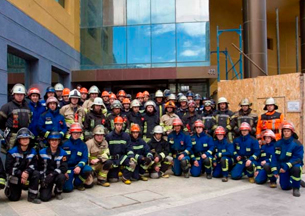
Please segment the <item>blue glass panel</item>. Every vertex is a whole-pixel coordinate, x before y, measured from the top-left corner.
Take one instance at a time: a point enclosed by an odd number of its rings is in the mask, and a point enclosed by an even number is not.
[[[175,50],[176,45],[175,28],[175,24],[162,24],[158,25],[152,25],[151,30],[152,28],[152,62],[156,63],[161,62],[175,62],[176,60],[176,48]]]
[[[150,63],[151,61],[151,39],[150,41],[151,35],[151,31],[150,26],[131,26],[127,27],[127,53],[128,55],[127,60],[128,64],[137,63]]]
[[[106,26],[111,26],[126,25],[126,0],[103,0],[103,25]]]
[[[128,0],[127,3],[127,23],[128,25],[139,24],[150,24],[150,0]]]
[[[102,27],[103,22],[102,21],[102,1],[100,0],[81,0],[81,27],[87,27],[85,28],[92,27]]]
[[[151,23],[174,23],[175,21],[175,0],[151,0]]]
[[[176,0],[176,22],[192,22],[209,21],[209,0]]]
[[[172,67],[176,67],[176,63],[158,63],[156,64],[152,64],[152,68],[163,68]]]

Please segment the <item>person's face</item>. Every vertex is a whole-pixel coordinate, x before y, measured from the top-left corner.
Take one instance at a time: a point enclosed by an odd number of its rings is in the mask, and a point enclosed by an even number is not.
[[[52,102],[48,104],[48,108],[53,111],[56,110],[57,107],[57,103],[53,102]]]
[[[241,107],[243,111],[244,112],[248,111],[249,107],[248,105],[245,105],[241,106]]]
[[[200,100],[195,100],[196,105],[199,106],[200,106]]]
[[[14,94],[14,98],[17,102],[21,103],[24,99],[25,95],[23,94]]]
[[[87,94],[83,93],[81,95],[81,99],[86,100],[87,98]]]
[[[57,97],[61,98],[62,96],[62,91],[56,91],[56,93]]]
[[[103,101],[105,102],[109,101],[109,97],[108,96],[104,96],[103,98],[102,96]]]
[[[21,145],[22,146],[28,146],[30,142],[30,138],[21,138],[20,137],[19,142]]]
[[[195,111],[195,107],[191,107],[193,106],[189,107],[189,110],[191,113]]]
[[[289,129],[283,129],[283,132],[284,138],[290,138],[292,135],[292,131]]]
[[[118,99],[119,100],[122,102],[125,97],[123,96],[119,96]]]
[[[47,93],[47,98],[52,97],[56,96],[54,95],[56,94],[52,92],[48,92],[50,93]]]
[[[270,112],[274,111],[275,107],[274,105],[267,105],[267,109],[269,113]]]
[[[138,97],[140,98],[136,98],[142,103],[143,103],[144,99],[143,97]]]
[[[137,139],[139,136],[139,132],[133,132],[131,133],[134,139]]]
[[[113,103],[115,99],[114,98],[110,98],[109,101],[111,105]]]
[[[64,96],[62,97],[65,102],[69,102],[69,96]]]
[[[120,112],[121,111],[120,108],[114,108],[113,111],[114,114],[118,115]]]
[[[154,107],[150,105],[146,107],[147,112],[152,113],[154,111]]]
[[[79,139],[81,137],[81,133],[79,132],[75,132],[71,133],[72,138],[75,140]]]
[[[91,99],[94,99],[99,96],[98,95],[97,93],[91,93],[90,96]]]
[[[267,144],[271,143],[272,139],[271,137],[267,136],[265,136],[264,139]]]
[[[73,105],[77,105],[79,100],[78,98],[71,98],[71,102]]]
[[[187,98],[188,101],[193,99],[193,97],[189,96]]]
[[[96,112],[100,112],[100,111],[102,107],[101,105],[94,105],[94,111]]]
[[[203,132],[203,128],[201,127],[195,127],[196,133],[201,134]]]
[[[168,107],[167,110],[167,112],[172,113],[173,112],[173,108],[172,107]]]
[[[222,140],[224,139],[224,135],[222,134],[218,134],[217,136],[216,134],[217,139],[221,141]]]
[[[77,86],[77,90],[80,91],[81,87],[82,86]]]
[[[139,111],[139,107],[132,107],[132,109],[134,113],[138,113]]]
[[[158,103],[161,103],[163,98],[161,97],[157,97],[156,100]]]
[[[213,108],[210,106],[206,106],[203,108],[207,111],[209,111]]]
[[[185,107],[187,104],[187,102],[183,101],[179,103],[181,104],[180,105],[183,107]]]
[[[144,99],[145,103],[146,102],[149,100],[149,96],[145,96]]]
[[[118,123],[116,124],[115,125],[115,130],[119,132],[122,130],[123,124],[119,123]]]
[[[221,110],[225,110],[226,108],[226,103],[220,103],[219,106]]]
[[[37,103],[39,100],[39,95],[37,94],[31,94],[30,98],[32,102]]]
[[[128,110],[130,108],[130,104],[126,103],[124,104],[123,105],[125,110]]]
[[[158,133],[154,134],[155,138],[158,140],[160,140],[162,138],[162,134]]]
[[[50,139],[49,142],[51,147],[55,149],[57,149],[58,145],[59,145],[60,141],[59,139]]]
[[[241,133],[244,137],[245,136],[249,134],[249,131],[247,130],[242,130]]]
[[[176,132],[180,132],[181,128],[181,126],[180,125],[176,125],[175,127],[174,125],[174,129]]]
[[[104,137],[104,135],[100,134],[96,134],[95,136],[94,134],[94,139],[99,143],[101,143],[103,141]]]

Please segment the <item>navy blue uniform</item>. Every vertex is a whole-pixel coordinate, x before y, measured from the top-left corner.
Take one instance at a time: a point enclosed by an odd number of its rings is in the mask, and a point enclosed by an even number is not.
[[[36,138],[39,134],[39,131],[38,133],[37,128],[38,120],[42,114],[46,111],[46,109],[39,101],[36,103],[30,101],[28,105],[31,111],[31,122],[29,126],[29,130],[35,135]]]

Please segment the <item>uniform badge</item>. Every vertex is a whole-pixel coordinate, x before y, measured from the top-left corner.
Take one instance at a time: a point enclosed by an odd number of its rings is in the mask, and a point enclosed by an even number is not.
[[[105,119],[103,119],[102,122],[103,126],[105,123]]]
[[[144,118],[142,116],[141,121],[144,121]]]
[[[180,141],[180,144],[183,145],[184,145],[184,141]]]
[[[59,121],[59,124],[62,125],[63,125],[63,121]]]
[[[67,161],[67,159],[65,155],[62,159],[63,161]]]

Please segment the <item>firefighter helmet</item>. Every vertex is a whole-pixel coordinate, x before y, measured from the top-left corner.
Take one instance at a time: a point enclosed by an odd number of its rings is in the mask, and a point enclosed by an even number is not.
[[[143,94],[145,96],[149,97],[150,95],[148,91],[144,91]]]
[[[64,87],[61,83],[57,83],[54,87],[55,91],[63,91]]]
[[[223,103],[229,104],[226,98],[224,97],[220,97],[218,100],[218,104]]]
[[[48,107],[49,103],[56,103],[58,106],[59,102],[56,97],[52,97],[54,96],[50,97],[49,97],[46,102],[46,106]]]
[[[33,94],[37,94],[39,97],[40,99],[40,92],[38,88],[34,87],[32,89],[31,87],[28,91],[28,97],[29,97]]]
[[[148,101],[144,104],[144,107],[146,110],[147,106],[153,106],[156,111],[156,105],[154,101],[150,100]]]
[[[204,106],[206,107],[210,106],[211,107],[212,106],[212,102],[209,100],[208,100],[204,102]]]
[[[129,98],[124,98],[122,102],[122,104],[130,104],[131,103]]]
[[[94,85],[90,87],[88,93],[89,94],[99,94],[100,92],[99,88],[96,86]]]
[[[61,140],[62,139],[62,135],[57,131],[53,131],[48,135],[48,139],[54,139]]]
[[[111,109],[116,109],[114,108],[121,109],[122,109],[122,105],[120,101],[118,100],[114,100],[112,104],[111,105]]]
[[[124,90],[120,90],[119,92],[118,90],[117,97],[126,97],[126,94]]]
[[[295,128],[293,124],[294,123],[289,122],[285,121],[287,122],[283,122],[280,127],[282,130],[285,129],[289,129],[293,132],[291,133],[295,133]]]
[[[215,131],[214,134],[217,135],[225,135],[226,133],[225,129],[221,126],[218,126]]]
[[[172,124],[174,125],[172,126],[183,126],[183,124],[180,118],[176,118],[174,119]]]
[[[170,108],[174,108],[175,110],[176,107],[174,102],[170,101],[169,100],[166,104],[165,102],[165,109]]]
[[[140,132],[140,128],[138,124],[133,124],[131,127],[130,131],[133,132]]]
[[[179,102],[187,102],[187,97],[183,95],[179,98]]]
[[[28,128],[24,127],[20,129],[19,129],[16,136],[16,139],[27,138],[34,139],[34,135]]]
[[[269,129],[267,129],[263,131],[261,136],[264,137],[271,137],[272,139],[276,139],[275,135],[273,131]]]
[[[165,89],[163,93],[164,97],[168,97],[171,93],[172,92],[168,89]]]
[[[82,128],[80,124],[78,123],[73,123],[70,127],[70,131],[68,132],[73,133],[81,133],[82,132]]]
[[[167,98],[167,100],[175,100],[173,101],[177,100],[176,95],[174,94],[170,94]]]
[[[130,105],[130,108],[136,107],[140,107],[141,105],[139,100],[138,99],[134,99],[134,101],[133,99]]]
[[[109,97],[110,95],[108,91],[103,91],[102,93],[102,97]]]
[[[88,90],[84,87],[80,89],[80,93],[83,94],[88,94]]]
[[[164,96],[162,91],[161,90],[157,90],[155,94],[155,98],[157,98],[160,97],[158,98],[162,97],[163,99]]]
[[[203,124],[202,120],[196,120],[194,124],[194,127],[200,127],[204,128],[204,124]]]
[[[202,98],[200,94],[195,94],[194,98],[195,102],[197,100],[201,100]]]
[[[163,127],[159,125],[155,126],[153,130],[153,134],[160,133],[158,134],[163,134],[164,132]]]
[[[70,90],[69,97],[70,98],[76,98],[80,99],[81,97],[81,96],[80,92],[76,89],[75,89],[71,91]]]
[[[251,131],[251,125],[250,127],[249,123],[245,122],[242,122],[239,129],[241,131],[243,131],[248,130],[246,131]]]
[[[106,109],[106,108],[103,102],[103,99],[99,97],[96,97],[94,100],[93,104],[92,105],[92,106],[97,105],[102,106],[102,109]]]
[[[115,99],[116,101],[117,98],[115,94],[113,93],[112,92],[109,96],[109,99]]]
[[[15,84],[12,89],[12,95],[17,94],[22,94],[26,95],[26,90],[23,84],[17,83],[19,84]]]
[[[267,106],[270,105],[274,105],[276,111],[278,109],[278,105],[276,103],[275,99],[271,97],[269,98],[267,98],[265,102],[265,105],[264,110],[267,110]]]
[[[142,92],[138,92],[136,96],[136,98],[144,98],[144,94]]]
[[[123,124],[124,123],[124,119],[120,116],[116,116],[118,117],[115,117],[114,122],[114,124]]]
[[[63,91],[62,96],[69,96],[70,92],[70,89],[68,88],[64,88]]]
[[[194,97],[194,93],[192,91],[188,91],[186,94],[186,97]]]
[[[105,135],[105,129],[103,125],[97,125],[93,130],[93,135]]]
[[[251,103],[250,102],[248,98],[243,98],[245,99],[242,99],[239,105],[242,106],[250,106],[253,104]]]
[[[50,86],[48,88],[47,86],[46,93],[46,94],[49,93],[56,93],[55,89],[53,88],[55,87]]]
[[[188,107],[194,107],[195,109],[196,105],[196,104],[194,100],[189,100],[188,103]]]

